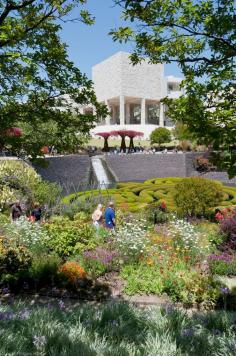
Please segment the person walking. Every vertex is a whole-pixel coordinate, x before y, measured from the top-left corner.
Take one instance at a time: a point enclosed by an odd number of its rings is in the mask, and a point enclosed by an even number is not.
[[[102,204],[98,204],[97,208],[96,209],[93,213],[92,216],[93,226],[98,229],[102,224],[103,217]]]
[[[41,220],[41,216],[42,212],[40,207],[38,203],[37,202],[34,206],[34,208],[31,213],[31,217],[30,215],[32,221],[40,222],[39,221]]]
[[[22,213],[22,209],[21,206],[20,201],[17,201],[12,205],[11,210],[11,217],[12,221],[15,221],[21,217],[23,212]]]
[[[105,222],[106,228],[110,229],[114,229],[116,225],[115,216],[114,204],[113,202],[109,202],[108,206],[105,211]]]

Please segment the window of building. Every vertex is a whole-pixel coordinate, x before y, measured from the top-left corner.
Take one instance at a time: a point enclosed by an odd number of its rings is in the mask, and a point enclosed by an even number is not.
[[[141,122],[141,105],[137,104],[130,104],[130,124],[140,124]]]
[[[120,113],[119,106],[117,105],[113,105],[111,108],[111,115],[110,124],[113,125],[119,125],[120,123]]]
[[[147,107],[146,123],[148,124],[159,125],[160,119],[160,104],[148,104]]]
[[[168,93],[180,91],[180,84],[178,83],[168,83]]]

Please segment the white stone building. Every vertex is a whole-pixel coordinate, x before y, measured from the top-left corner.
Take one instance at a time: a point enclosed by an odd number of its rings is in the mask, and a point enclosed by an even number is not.
[[[133,66],[129,60],[130,53],[119,52],[98,64],[92,68],[92,78],[96,95],[99,102],[105,103],[109,107],[110,115],[91,132],[93,135],[99,132],[110,131],[121,129],[129,129],[143,132],[145,138],[148,138],[151,132],[157,127],[172,127],[171,123],[165,115],[165,110],[164,105],[159,101],[164,97],[169,96],[175,98],[179,97],[182,93],[180,88],[181,78],[177,78],[172,76],[164,77],[164,64],[151,64],[147,62]],[[84,112],[93,110],[88,107],[83,109]]]

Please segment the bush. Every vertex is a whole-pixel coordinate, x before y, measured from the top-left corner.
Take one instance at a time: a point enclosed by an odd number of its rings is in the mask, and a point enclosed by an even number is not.
[[[213,254],[209,256],[208,261],[209,266],[210,270],[213,275],[236,275],[236,255],[231,255],[227,253],[223,253],[221,254]]]
[[[58,255],[54,254],[41,254],[39,255],[34,257],[32,261],[32,265],[30,266],[28,274],[29,278],[33,280],[35,283],[36,281],[38,286],[44,286],[48,284],[53,284],[57,282],[58,276],[58,270],[61,263],[61,260]]]
[[[175,189],[174,200],[177,207],[178,212],[183,216],[190,216],[194,217],[201,216],[205,216],[208,211],[213,207],[220,203],[223,196],[223,191],[221,183],[199,177],[193,177],[191,178],[185,178],[180,182],[176,184]]]
[[[59,268],[58,272],[64,276],[68,279],[70,283],[75,284],[79,279],[83,279],[86,277],[86,273],[84,269],[77,263],[72,261],[67,261]]]
[[[167,128],[161,127],[152,131],[150,136],[151,144],[158,144],[158,145],[171,142],[171,132]]]
[[[8,238],[9,242],[12,241],[12,244],[19,244],[24,246],[32,252],[37,254],[38,252],[47,250],[45,247],[45,242],[48,238],[46,232],[40,224],[33,222],[29,221],[23,216],[13,222],[2,224],[2,229],[4,233]]]
[[[27,270],[30,266],[32,261],[32,258],[28,250],[25,246],[19,244],[15,241],[13,239],[9,240],[9,239],[5,237],[1,237],[0,242],[0,272],[1,278],[6,277],[6,275],[13,275],[19,272]]]
[[[99,237],[96,233],[95,229],[90,225],[80,221],[72,221],[68,218],[64,217],[55,217],[49,222],[44,225],[48,235],[46,242],[47,247],[51,249],[61,256],[67,256],[78,253],[82,252],[85,250],[94,248],[98,245],[100,241]]]
[[[41,178],[31,166],[22,161],[18,160],[12,160],[10,161],[4,161],[0,166],[0,209],[5,210],[9,207],[9,205],[17,200],[25,202],[28,208],[31,208],[34,202],[37,201],[41,204],[46,204],[50,205],[54,204],[56,199],[62,190],[55,184],[43,181]]]
[[[102,247],[98,247],[94,250],[89,251],[85,251],[81,257],[79,259],[82,265],[89,274],[94,278],[98,277],[98,276],[110,271],[115,270],[117,270],[119,263],[119,254],[117,251],[111,250]]]
[[[195,303],[203,303],[207,306],[212,306],[216,301],[219,295],[218,283],[214,281],[211,277],[206,275],[204,276],[196,272],[189,271],[185,263],[182,261],[175,260],[171,265],[167,266],[157,264],[151,265],[143,263],[136,265],[125,265],[122,271],[122,276],[126,281],[126,283],[124,291],[129,295],[133,295],[142,293],[149,294],[153,293],[159,295],[165,292],[171,297],[173,301],[179,301],[190,304]]]
[[[164,208],[163,210],[161,207],[162,206],[151,205],[147,210],[145,215],[148,221],[153,224],[162,224],[167,222],[169,218],[167,213]]]
[[[231,250],[236,251],[236,216],[234,215],[230,217],[222,220],[220,224],[220,230],[226,237],[226,239],[220,247],[221,250]]]
[[[114,238],[114,244],[115,248],[120,254],[122,258],[126,261],[131,261],[135,262],[135,261],[139,260],[140,256],[145,255],[147,247],[149,243],[146,232],[146,221],[141,219],[137,220],[134,220],[130,222],[125,223],[117,228],[116,235]]]

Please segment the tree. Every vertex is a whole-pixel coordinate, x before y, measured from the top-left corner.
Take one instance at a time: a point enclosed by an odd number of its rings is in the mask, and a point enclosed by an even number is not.
[[[103,151],[105,152],[109,152],[108,138],[112,135],[111,134],[110,132],[99,132],[101,133],[96,133],[96,135],[101,137],[104,138],[104,144]]]
[[[152,131],[151,135],[150,136],[151,144],[158,144],[160,146],[162,144],[171,142],[171,133],[167,128],[161,127]]]
[[[98,119],[106,116],[105,106],[99,104],[96,99],[92,84],[68,58],[66,45],[62,43],[59,34],[60,28],[60,22],[69,20],[69,13],[74,7],[78,6],[78,18],[70,20],[81,21],[91,25],[94,21],[84,8],[85,0],[7,0],[0,0],[0,124],[0,143],[17,154],[22,150],[33,158],[41,154],[41,147],[47,145],[54,145],[61,150],[70,150],[82,142],[87,137],[90,130]],[[11,136],[5,134],[11,127],[20,127],[23,132],[22,136],[15,137],[13,141]],[[80,105],[93,105],[95,114],[80,114]]]
[[[230,176],[236,175],[236,155],[234,149],[235,145],[236,123],[236,102],[235,98],[236,82],[235,60],[236,52],[235,0],[203,0],[199,2],[192,0],[182,0],[178,1],[170,0],[114,0],[118,4],[123,6],[125,19],[133,26],[120,28],[110,32],[115,40],[124,41],[132,40],[136,42],[136,47],[130,59],[135,64],[148,57],[152,63],[164,63],[177,62],[185,77],[183,84],[186,95],[176,100],[165,99],[165,103],[169,106],[168,115],[172,120],[186,124],[200,142],[212,146],[213,150],[219,152],[217,160],[221,167],[227,168]]]
[[[144,135],[143,132],[136,131],[132,130],[126,130],[127,136],[129,137],[130,141],[129,147],[129,151],[134,150],[134,138],[137,137],[142,137]]]

